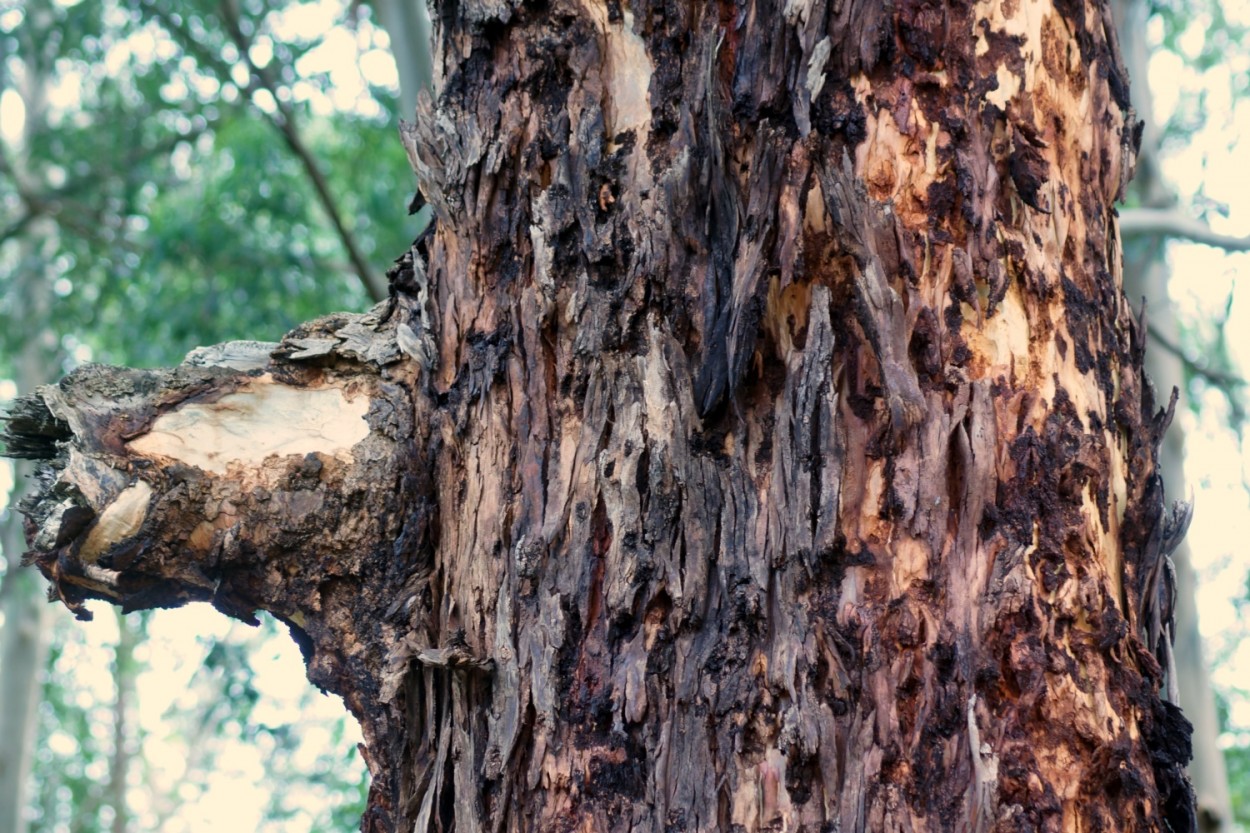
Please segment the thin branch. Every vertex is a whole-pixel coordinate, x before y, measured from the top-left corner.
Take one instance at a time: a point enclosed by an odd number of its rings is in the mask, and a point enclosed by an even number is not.
[[[204,132],[204,128],[194,128],[184,133],[173,134],[150,146],[140,146],[123,158],[120,163],[109,168],[96,167],[57,188],[38,193],[23,187],[18,187],[18,195],[25,208],[24,213],[0,232],[0,244],[23,233],[30,223],[43,216],[53,216],[63,223],[64,205],[69,202],[71,197],[94,188],[114,177],[117,171],[123,171],[122,180],[130,179],[138,166],[152,158],[171,152],[181,142],[192,142]],[[0,171],[6,170],[10,165],[0,151]]]
[[[1120,229],[1122,236],[1127,237],[1152,235],[1179,238],[1234,252],[1250,251],[1250,236],[1236,236],[1217,233],[1202,221],[1185,215],[1173,209],[1147,208],[1123,209],[1120,213]]]
[[[39,215],[39,213],[28,210],[20,217],[0,232],[0,245],[15,237],[21,234]]]
[[[297,126],[294,112],[280,97],[277,84],[267,70],[256,65],[250,54],[250,43],[240,27],[237,11],[229,0],[222,0],[219,5],[227,32],[238,49],[251,77],[258,80],[263,88],[270,94],[281,117],[276,119],[271,113],[268,118],[280,131],[289,148],[301,162],[325,211],[367,292],[375,302],[385,299],[389,293],[386,284],[372,269],[357,245],[354,237],[347,228],[337,204],[330,191],[329,185],[315,158],[304,142]]]
[[[324,176],[295,126],[294,113],[281,100],[277,93],[277,85],[252,62],[246,40],[238,29],[237,17],[227,3],[222,2],[221,7],[231,38],[249,68],[249,83],[244,92],[250,96],[262,87],[271,94],[278,110],[277,114],[257,108],[262,115],[282,136],[288,147],[297,157],[313,185],[318,198],[368,295],[375,301],[381,301],[388,296],[387,284],[370,267],[343,220]],[[228,63],[208,49],[187,27],[184,21],[168,12],[155,0],[140,0],[142,8],[178,37],[182,46],[204,66],[212,68],[224,82],[231,79],[231,69]]]
[[[298,157],[311,181],[322,205],[343,245],[356,273],[373,301],[378,302],[386,299],[389,293],[386,282],[370,267],[367,258],[360,250],[352,233],[348,230],[329,189],[329,185],[311,153],[295,130],[292,123],[284,120],[280,127],[292,152]]]
[[[1240,376],[1209,368],[1192,359],[1180,346],[1152,328],[1149,332],[1150,338],[1167,352],[1177,358],[1189,372],[1204,379],[1227,393],[1244,386],[1248,383]]]

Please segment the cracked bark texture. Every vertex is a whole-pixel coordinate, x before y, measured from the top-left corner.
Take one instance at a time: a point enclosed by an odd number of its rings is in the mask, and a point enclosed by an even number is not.
[[[50,459],[29,510],[34,559],[71,607],[98,596],[135,608],[203,598],[244,619],[263,607],[287,622],[305,650],[312,681],[341,695],[362,722],[373,783],[364,831],[704,831],[1189,830],[1188,723],[1158,695],[1159,560],[1170,541],[1155,453],[1171,412],[1158,409],[1142,373],[1143,330],[1123,296],[1114,204],[1131,172],[1136,127],[1107,7],[1080,0],[969,2],[467,0],[433,5],[435,90],[403,137],[438,226],[391,270],[392,301],[366,316],[321,318],[275,344],[206,350],[171,372],[86,369],[24,401],[9,428],[11,452]]]

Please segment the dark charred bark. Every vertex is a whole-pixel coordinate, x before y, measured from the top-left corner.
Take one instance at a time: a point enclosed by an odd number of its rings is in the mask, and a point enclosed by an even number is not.
[[[1121,293],[1114,203],[1130,173],[1135,131],[1110,19],[1101,3],[755,2],[709,4],[475,0],[435,8],[437,103],[427,99],[404,138],[438,221],[435,234],[392,273],[392,303],[363,318],[326,318],[290,335],[277,350],[224,348],[163,374],[89,368],[26,401],[9,427],[18,452],[52,458],[31,512],[35,559],[71,607],[94,595],[134,608],[206,598],[236,617],[264,608],[288,622],[308,652],[310,679],[342,696],[363,722],[373,785],[364,830],[1185,830],[1192,820],[1185,719],[1160,697],[1161,569],[1170,539],[1155,455],[1166,422],[1141,374],[1142,330]],[[192,432],[221,424],[222,452]]]

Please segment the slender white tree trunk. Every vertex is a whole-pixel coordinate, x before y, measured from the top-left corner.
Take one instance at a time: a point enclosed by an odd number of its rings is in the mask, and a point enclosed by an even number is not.
[[[391,52],[395,58],[399,75],[401,117],[410,121],[415,113],[419,90],[430,88],[432,78],[431,39],[431,27],[428,9],[424,0],[374,0],[373,7],[391,42]]]
[[[17,506],[33,467],[24,461],[15,462],[15,485],[0,536],[8,569],[3,588],[4,625],[0,632],[0,831],[25,832],[23,813],[31,763],[44,663],[46,654],[48,612],[43,583],[29,571],[17,569],[26,548]],[[28,333],[16,370],[17,382],[21,389],[47,382],[56,375],[57,334],[49,327],[53,280],[48,255],[59,232],[53,219],[40,216],[31,223],[20,245],[15,293],[19,293]],[[47,124],[47,58],[36,50],[23,67],[17,88],[25,107],[26,120],[19,146],[9,149],[20,194],[39,193],[39,173],[28,168],[28,152]],[[46,9],[30,9],[31,16],[46,14]]]
[[[0,749],[5,750],[0,756],[0,830],[24,833],[26,825],[23,815],[34,740],[41,675],[45,654],[44,625],[48,608],[43,598],[43,581],[29,570],[16,571],[18,557],[23,550],[20,517],[12,510],[4,521],[3,543],[10,573],[6,574],[3,604],[4,625],[0,632]],[[23,475],[30,465],[18,464],[17,469]]]
[[[1175,648],[1176,674],[1179,685],[1179,702],[1186,717],[1192,722],[1194,755],[1189,771],[1197,798],[1200,829],[1206,833],[1224,833],[1232,830],[1232,814],[1225,763],[1218,742],[1218,718],[1199,626],[1199,615],[1195,600],[1196,582],[1189,545],[1183,542],[1173,554],[1177,573],[1177,602]],[[1151,94],[1148,84],[1148,51],[1144,39],[1150,10],[1143,0],[1117,0],[1115,8],[1125,64],[1134,83],[1134,104],[1145,125],[1134,188],[1143,205],[1171,204],[1175,198],[1161,176],[1158,163],[1159,127],[1154,121]],[[1125,276],[1126,293],[1133,303],[1146,302],[1150,329],[1177,344],[1178,328],[1167,291],[1169,276],[1161,239],[1130,241],[1129,248],[1143,254],[1126,257]],[[1168,432],[1159,451],[1159,463],[1167,494],[1181,496],[1188,493],[1184,475],[1184,430],[1178,425]],[[1184,387],[1180,360],[1162,349],[1152,349],[1146,353],[1145,368],[1159,391]]]
[[[18,569],[25,548],[21,517],[16,508],[33,467],[26,461],[15,461],[15,483],[8,510],[3,520],[2,543],[7,570],[4,578],[2,607],[5,621],[0,631],[0,796],[0,830],[24,833],[26,826],[23,816],[31,763],[46,648],[49,607],[46,602],[44,582],[30,570]],[[19,361],[18,384],[23,386],[47,382],[46,363],[48,351],[43,347],[43,327],[35,326]],[[35,272],[27,283],[30,296],[34,299],[48,292],[46,276]],[[48,308],[46,302],[33,307],[36,323],[47,319],[39,316]]]

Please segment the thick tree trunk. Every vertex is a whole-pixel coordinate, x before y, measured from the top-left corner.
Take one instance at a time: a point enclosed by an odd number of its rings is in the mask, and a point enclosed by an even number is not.
[[[437,107],[426,100],[405,139],[439,225],[392,273],[393,301],[367,316],[322,318],[273,345],[217,347],[166,373],[89,368],[23,402],[9,429],[16,452],[52,458],[30,517],[35,559],[72,608],[95,595],[135,608],[203,598],[242,618],[263,607],[289,623],[308,653],[310,679],[341,694],[363,723],[373,784],[364,830],[1183,830],[1192,825],[1187,724],[1158,694],[1168,609],[1163,566],[1185,513],[1166,514],[1154,454],[1166,422],[1141,375],[1142,332],[1122,294],[1113,202],[1130,172],[1134,127],[1108,9],[1097,3],[754,2],[710,4],[477,1],[441,4],[435,14]]]

